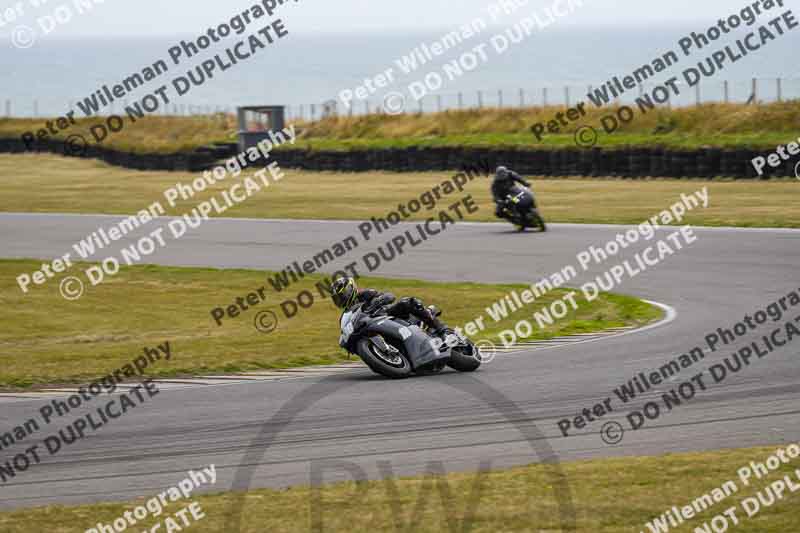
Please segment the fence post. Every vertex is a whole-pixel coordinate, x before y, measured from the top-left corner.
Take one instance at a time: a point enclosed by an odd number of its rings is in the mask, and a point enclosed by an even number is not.
[[[519,96],[520,106],[521,108],[525,107],[525,98],[524,89],[520,88],[519,91]]]
[[[570,90],[569,86],[565,86],[564,95],[565,93],[565,102],[567,107],[571,106],[570,105]]]
[[[441,95],[437,95],[437,110],[438,112],[442,112],[442,99]]]
[[[729,83],[726,79],[724,82],[724,101],[726,104],[729,103]]]
[[[310,104],[310,116],[312,123],[315,119],[315,104],[311,103],[313,104]]]
[[[479,90],[477,93],[478,101],[478,107],[479,109],[483,107],[483,104],[482,91]]]
[[[542,89],[542,98],[543,106],[547,106],[548,104],[548,90],[546,87]]]
[[[503,107],[503,90],[501,89],[499,90],[498,91],[498,107],[501,108]]]
[[[5,104],[5,113],[6,117],[10,117],[11,115],[11,101],[10,99],[6,99]]]
[[[461,92],[459,92],[458,95],[458,108],[461,109],[463,108],[463,96]]]
[[[696,104],[698,107],[701,103],[701,95],[700,84],[699,81],[695,87],[696,91]]]
[[[782,102],[782,80],[779,76],[776,80],[777,90],[777,100],[778,102]]]
[[[757,89],[758,91],[757,83],[757,79],[753,77],[752,84],[752,94],[753,104],[757,104],[758,102],[758,96]]]
[[[34,117],[38,117],[38,100],[35,99],[33,103],[33,113]]]
[[[421,115],[423,112],[423,104],[424,96],[418,100],[418,113]]]

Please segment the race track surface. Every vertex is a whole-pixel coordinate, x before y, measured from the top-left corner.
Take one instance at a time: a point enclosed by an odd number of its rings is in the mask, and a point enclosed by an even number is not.
[[[698,241],[633,279],[626,276],[616,291],[663,303],[678,312],[674,320],[653,329],[587,343],[499,356],[473,375],[451,373],[390,383],[365,370],[350,370],[330,377],[165,390],[152,401],[0,487],[0,508],[7,509],[55,503],[74,503],[148,496],[184,477],[186,471],[214,463],[220,477],[213,491],[229,490],[240,463],[252,476],[252,487],[277,487],[309,483],[310,471],[320,471],[320,460],[343,460],[348,466],[326,464],[323,480],[350,479],[355,471],[373,477],[381,475],[378,461],[388,461],[395,476],[426,472],[429,461],[443,461],[448,471],[475,470],[487,460],[493,468],[557,459],[561,461],[595,457],[653,454],[800,441],[800,339],[749,366],[636,431],[628,430],[619,445],[605,445],[600,433],[603,423],[614,420],[629,428],[624,416],[704,369],[800,313],[800,307],[779,322],[772,322],[721,350],[619,410],[564,438],[556,423],[613,395],[613,390],[639,373],[652,371],[695,346],[705,346],[704,337],[718,328],[730,328],[748,315],[800,287],[800,232],[787,230],[695,229]],[[459,224],[383,267],[373,275],[433,280],[531,283],[576,262],[575,254],[591,245],[602,246],[624,227],[554,224],[547,234],[517,234],[504,224]],[[356,222],[231,220],[206,221],[202,227],[153,255],[150,262],[169,265],[280,269],[292,260],[307,258],[356,231]],[[5,258],[53,258],[70,250],[73,242],[120,217],[57,215],[0,214],[0,250]],[[29,417],[42,401],[0,403],[0,428],[10,428]],[[602,266],[595,267],[570,284],[575,287],[644,247],[636,245]],[[365,245],[346,258],[353,261],[371,249]],[[385,233],[369,242],[375,246],[384,243],[392,234]],[[3,460],[25,446],[2,451]],[[675,228],[658,231],[661,239]]]

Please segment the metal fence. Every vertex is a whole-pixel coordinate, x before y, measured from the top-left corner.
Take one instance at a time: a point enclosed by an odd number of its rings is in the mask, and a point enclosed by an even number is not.
[[[403,113],[431,113],[454,110],[489,108],[501,108],[506,109],[539,106],[573,106],[580,102],[590,103],[587,95],[597,86],[586,84],[559,86],[547,85],[526,88],[485,90],[430,94],[416,100],[406,93],[401,108]],[[680,94],[671,96],[664,106],[684,107],[706,103],[766,103],[800,99],[800,79],[788,78],[756,78],[746,81],[723,81],[712,83],[701,83],[693,87],[680,83],[676,84]],[[286,120],[317,120],[327,115],[354,116],[388,112],[383,98],[354,100],[349,108],[334,100],[307,104],[286,104]],[[154,114],[181,116],[208,115],[218,113],[235,114],[237,106],[200,104],[172,103],[159,110]],[[20,103],[5,99],[4,104],[4,116],[29,117],[46,116],[40,114],[38,101]],[[617,97],[613,103],[624,104],[634,104],[637,98],[650,93],[658,85],[645,83]],[[128,105],[127,99],[111,103],[100,115],[122,114]],[[74,109],[75,103],[73,99],[67,109]]]
[[[533,88],[482,90],[466,92],[431,94],[416,100],[406,94],[402,107],[404,113],[434,113],[443,111],[488,108],[508,109],[541,106],[573,106],[581,102],[592,105],[587,95],[597,87],[586,83],[586,85],[544,86]],[[716,83],[701,83],[692,87],[682,83],[676,84],[680,94],[671,96],[663,105],[669,107],[685,107],[707,103],[769,103],[800,99],[800,79],[777,78],[773,79],[756,78],[746,81],[723,81]],[[332,100],[324,103],[287,106],[287,117],[291,119],[316,120],[326,115],[333,114],[349,116],[382,113],[386,112],[383,99],[376,98],[356,101],[349,107]],[[613,100],[617,104],[634,104],[636,99],[649,94],[660,85],[644,83]],[[400,107],[393,101],[394,107]]]

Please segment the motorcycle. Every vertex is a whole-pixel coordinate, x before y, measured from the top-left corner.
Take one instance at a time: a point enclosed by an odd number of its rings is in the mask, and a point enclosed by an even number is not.
[[[519,231],[523,231],[527,228],[539,228],[543,233],[547,230],[546,225],[536,206],[533,194],[529,189],[522,187],[518,187],[515,191],[506,196],[504,203],[501,206],[501,211],[506,219],[515,225]]]
[[[405,378],[412,374],[425,375],[438,373],[448,366],[458,371],[467,372],[477,370],[481,363],[479,349],[467,338],[455,333],[449,334],[444,341],[429,334],[423,324],[415,320],[404,320],[384,315],[373,316],[362,309],[363,304],[343,313],[340,321],[341,335],[339,341],[341,347],[361,358],[374,373],[391,378]],[[428,309],[437,317],[442,312],[431,305]]]

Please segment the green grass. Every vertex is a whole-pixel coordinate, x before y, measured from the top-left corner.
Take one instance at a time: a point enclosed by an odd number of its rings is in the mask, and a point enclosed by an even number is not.
[[[306,486],[282,490],[256,489],[245,493],[220,493],[196,497],[206,517],[190,525],[193,532],[232,531],[236,520],[231,509],[244,496],[242,533],[273,531],[287,533],[323,530],[330,533],[359,531],[396,532],[396,520],[408,527],[416,517],[418,521],[405,531],[424,533],[468,530],[474,533],[520,532],[562,532],[551,476],[557,467],[547,465],[529,466],[491,472],[478,479],[474,473],[448,473],[445,478],[409,477],[393,481],[397,496],[387,481],[349,482],[325,485],[315,494]],[[570,462],[561,465],[576,512],[576,531],[588,533],[636,533],[650,530],[644,525],[673,506],[683,506],[732,479],[740,490],[671,532],[690,533],[731,506],[738,506],[739,526],[729,529],[751,533],[787,533],[797,531],[800,515],[799,494],[786,491],[783,499],[748,519],[739,502],[786,475],[792,475],[797,464],[784,465],[764,479],[745,487],[738,479],[737,470],[751,461],[765,461],[779,446],[744,449]],[[0,530],[12,533],[79,533],[99,522],[108,523],[147,500],[141,499],[129,502],[73,506],[54,506],[0,513]],[[193,500],[183,500],[170,505],[160,519],[178,511]],[[472,512],[471,530],[458,527],[468,511]],[[135,527],[137,531],[149,530],[155,520],[148,519]],[[473,500],[472,494],[478,480],[480,491]],[[442,497],[443,481],[450,495]],[[317,518],[312,528],[312,510]],[[175,474],[175,483],[184,476]]]
[[[637,110],[635,119],[610,135],[602,133],[601,118],[615,112],[616,108],[596,108],[589,102],[586,107],[587,115],[563,128],[559,134],[546,136],[541,142],[535,139],[530,129],[534,123],[551,121],[565,108],[557,106],[503,109],[489,108],[426,114],[344,116],[296,123],[299,139],[295,146],[284,145],[278,149],[315,149],[340,150],[418,146],[464,146],[526,149],[547,148],[575,148],[574,131],[584,125],[591,125],[601,132],[598,141],[599,147],[643,146],[694,149],[709,146],[726,148],[745,147],[774,150],[775,146],[794,140],[798,137],[797,127],[800,122],[800,100],[787,102],[756,105],[732,104],[706,104],[701,106],[671,109],[661,108],[643,114]],[[206,117],[146,117],[126,126],[121,132],[110,135],[103,145],[114,149],[143,153],[170,153],[190,150],[215,142],[236,141],[237,127],[233,116],[219,114]],[[0,119],[0,138],[17,138],[26,131],[44,127],[45,118],[37,119]],[[89,127],[99,122],[97,118],[86,118],[55,136],[59,139],[78,133],[90,140]]]
[[[687,194],[707,186],[710,196],[709,208],[690,211],[684,221],[692,225],[762,227],[800,227],[800,181],[794,179],[761,181],[695,180],[552,179],[534,178],[533,187],[546,220],[556,222],[636,224],[678,201],[682,192]],[[170,209],[162,192],[180,182],[187,184],[200,174],[173,172],[147,172],[118,168],[97,161],[48,155],[23,155],[0,155],[0,211],[132,214],[159,200],[172,216],[188,212],[203,200],[231,187],[234,182],[230,177]],[[312,172],[284,169],[284,179],[223,213],[230,217],[365,220],[371,217],[384,217],[394,205],[406,203],[452,176],[453,172],[402,173],[380,172],[354,173]],[[468,184],[463,194],[472,194],[480,210],[466,218],[473,221],[495,221],[488,180],[480,176]],[[426,219],[432,212],[422,210],[413,218]],[[442,201],[440,207],[453,203]]]
[[[27,260],[0,260],[0,348],[5,359],[0,371],[0,387],[28,387],[46,384],[87,382],[104,376],[142,354],[143,348],[169,342],[173,356],[169,361],[160,361],[149,369],[149,375],[162,377],[208,373],[222,373],[334,363],[346,359],[346,353],[338,347],[338,310],[314,288],[323,276],[310,276],[279,294],[267,283],[267,271],[139,266],[125,268],[95,288],[86,283],[86,293],[78,301],[68,302],[59,296],[60,276],[23,294],[14,281],[20,273],[34,271],[42,262]],[[423,281],[363,278],[359,284],[388,290],[399,296],[414,295],[442,307],[445,321],[455,328],[483,313],[485,307],[519,286],[464,283],[428,283]],[[532,339],[646,323],[661,316],[661,311],[632,297],[606,294],[591,303],[579,298],[580,308],[543,330],[536,330]],[[210,314],[212,308],[233,304],[236,299],[265,286],[266,301],[217,326]],[[486,338],[562,296],[565,290],[553,291],[504,321],[490,324],[479,338]],[[278,304],[303,290],[310,290],[316,297],[315,305],[290,319],[283,317]],[[272,310],[280,317],[278,329],[269,335],[254,329],[255,316],[261,310]],[[87,282],[81,271],[86,264],[73,267],[67,275],[78,275]],[[366,251],[353,251],[354,262]]]
[[[185,117],[169,116],[147,116],[132,123],[125,117],[125,128],[116,133],[112,133],[99,145],[117,150],[138,153],[173,153],[190,151],[217,142],[237,142],[236,120],[234,116],[223,114]],[[36,131],[46,127],[47,118],[30,119],[0,118],[0,138],[20,138],[22,134],[32,131],[36,136]],[[98,144],[92,137],[90,127],[100,124],[105,124],[105,117],[75,119],[77,123],[49,137],[62,142],[71,135],[79,134],[83,136],[90,145]]]
[[[586,107],[586,115],[564,127],[556,134],[546,134],[541,141],[534,138],[530,127],[536,123],[547,123],[565,108],[557,106],[516,109],[490,109],[455,111],[422,115],[412,114],[393,116],[336,117],[301,126],[298,144],[285,149],[307,148],[337,150],[418,146],[466,146],[526,149],[543,148],[575,148],[574,133],[583,125],[593,126],[599,133],[597,146],[608,148],[631,146],[695,149],[705,147],[733,148],[737,147],[770,148],[798,139],[797,126],[800,122],[800,101],[751,106],[739,104],[707,104],[702,106],[671,109],[659,109],[643,114],[636,110],[635,118],[611,134],[604,133],[601,126],[603,117],[615,113],[618,107],[597,109],[589,103]]]
[[[356,138],[342,138],[306,137],[300,138],[294,146],[288,145],[279,148],[287,150],[354,151],[362,150],[419,147],[441,147],[510,148],[522,150],[551,148],[579,150],[575,143],[575,131],[567,134],[555,134],[543,138],[541,142],[533,142],[531,133],[510,133],[456,134],[444,137],[433,135],[429,136],[384,138],[378,137]],[[607,134],[597,124],[592,123],[599,135],[596,146],[608,149],[623,148],[632,146],[639,147],[680,149],[691,150],[711,147],[732,149],[744,147],[774,151],[776,146],[797,140],[798,134],[773,132],[738,134],[698,134],[674,133],[659,135],[640,133],[615,132]]]

